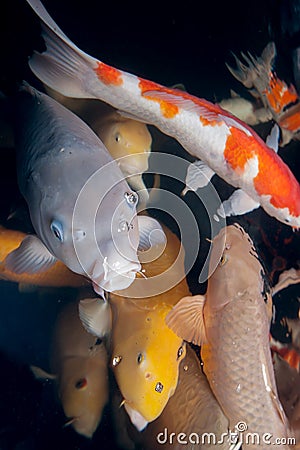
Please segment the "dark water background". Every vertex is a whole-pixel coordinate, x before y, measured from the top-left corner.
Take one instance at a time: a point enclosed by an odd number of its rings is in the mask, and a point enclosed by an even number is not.
[[[141,2],[138,6],[134,2],[70,1],[49,0],[44,3],[49,12],[63,30],[81,49],[111,65],[168,86],[183,82],[188,92],[215,102],[228,97],[231,89],[247,97],[246,90],[229,74],[224,62],[233,62],[231,52],[250,51],[258,56],[271,39],[275,39],[278,48],[277,73],[289,82],[293,80],[289,39],[279,31],[280,2],[268,0],[241,1],[171,2]],[[43,384],[34,379],[29,369],[30,363],[47,369],[49,340],[57,312],[64,300],[76,295],[74,291],[20,294],[17,285],[0,281],[0,450],[95,449],[116,449],[108,412],[91,442],[77,435],[69,428],[63,429],[64,417],[54,398],[51,383]],[[0,12],[0,89],[9,94],[14,91],[16,84],[24,79],[39,88],[40,84],[30,72],[26,61],[34,49],[42,49],[39,24],[31,8],[22,0],[1,0]],[[254,239],[271,278],[275,282],[281,269],[291,267],[299,262],[299,239],[291,230],[268,216],[261,209],[239,219]],[[16,183],[14,150],[3,149],[0,161],[0,220],[5,224],[12,207],[21,203]],[[288,314],[293,318],[297,312],[297,298],[299,291],[295,286],[276,298],[278,317]],[[299,143],[293,143],[279,153],[300,179]],[[163,150],[187,156],[175,141],[168,139]],[[196,281],[197,265],[189,276],[190,287],[195,293],[199,288]],[[220,194],[226,198],[232,189],[219,180],[216,184]],[[16,221],[12,226],[31,229],[25,217]],[[197,210],[194,195],[188,193],[186,201]],[[262,127],[258,130],[265,136],[269,127]],[[162,151],[158,141],[154,140],[154,149]],[[277,330],[281,338],[285,338],[284,330]],[[176,192],[176,185],[168,187]]]

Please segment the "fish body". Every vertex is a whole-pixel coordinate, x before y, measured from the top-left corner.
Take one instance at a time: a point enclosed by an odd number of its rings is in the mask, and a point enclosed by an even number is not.
[[[57,393],[65,414],[75,431],[87,437],[92,437],[101,420],[104,408],[108,401],[109,393],[107,358],[107,353],[103,342],[90,334],[83,327],[78,314],[78,302],[74,301],[64,306],[57,319],[53,335],[51,363],[51,370],[56,376]]]
[[[177,139],[187,152],[203,161],[210,171],[205,181],[201,179],[200,186],[206,185],[215,173],[235,187],[240,188],[238,207],[228,214],[252,209],[261,205],[267,213],[281,221],[295,227],[300,226],[300,189],[299,184],[290,170],[273,150],[269,148],[251,128],[218,106],[180,90],[169,88],[109,66],[81,51],[59,28],[47,12],[39,0],[27,0],[42,21],[43,36],[48,50],[41,54],[35,53],[29,62],[31,69],[42,82],[64,95],[72,97],[97,98],[124,112],[125,115],[156,126],[164,133]]]
[[[139,433],[131,426],[127,423],[127,428],[130,439],[145,450],[163,449],[161,450],[179,450],[183,448],[190,450],[197,448],[206,449],[211,449],[215,444],[222,449],[229,449],[231,445],[228,438],[228,421],[221,409],[212,392],[206,378],[201,369],[199,359],[194,350],[187,346],[185,358],[181,361],[179,369],[179,380],[174,394],[169,400],[161,415],[154,421],[149,424],[145,430]],[[117,431],[121,424],[120,436],[123,431],[123,425],[120,421],[120,415],[122,410],[115,408],[114,415]]]
[[[247,65],[243,63],[235,57],[237,64],[237,69],[234,69],[227,65],[231,73],[249,89],[252,94],[260,99],[266,110],[270,112],[273,119],[280,126],[282,133],[282,145],[286,144],[293,138],[299,139],[300,125],[300,101],[299,96],[295,88],[291,83],[288,87],[286,82],[278,77],[273,68],[276,55],[276,50],[274,42],[270,42],[263,51],[261,57],[255,58],[250,54],[241,54]]]
[[[118,161],[119,166],[123,173],[127,177],[127,181],[134,190],[139,191],[139,207],[147,202],[148,198],[145,185],[142,178],[142,174],[148,169],[148,160],[151,152],[152,138],[146,124],[140,122],[129,118],[124,117],[113,108],[102,102],[93,100],[68,98],[46,87],[46,91],[54,98],[58,101],[81,117],[95,132],[100,138],[114,159]]]
[[[93,282],[96,289],[110,290],[127,286],[133,281],[136,272],[140,267],[137,255],[137,248],[139,240],[139,230],[136,215],[137,196],[128,186],[120,169],[98,137],[81,119],[51,98],[26,85],[20,90],[15,101],[15,137],[17,153],[17,171],[19,188],[28,204],[31,220],[37,236],[30,236],[24,240],[21,247],[10,254],[7,259],[10,270],[17,272],[37,272],[49,267],[58,259],[74,272],[89,277]]]
[[[288,422],[278,397],[269,343],[270,311],[265,302],[268,298],[264,284],[264,273],[251,239],[241,227],[233,225],[223,229],[213,241],[212,258],[226,236],[224,251],[218,267],[209,279],[206,297],[200,296],[192,297],[181,300],[167,318],[168,325],[182,337],[201,344],[201,356],[203,363],[203,368],[209,382],[210,386],[229,422],[230,432],[240,432],[244,448],[268,448],[268,443],[264,442],[264,436],[269,433],[275,438],[287,438],[289,431]],[[278,448],[288,448],[285,444]]]
[[[20,231],[10,230],[0,226],[0,279],[19,283],[20,284],[25,284],[37,286],[56,287],[81,287],[90,283],[85,278],[69,270],[62,262],[57,260],[54,264],[45,271],[34,273],[16,273],[10,270],[6,266],[5,259],[9,254],[20,246],[23,241],[28,235]]]
[[[165,325],[165,317],[175,303],[189,292],[184,270],[184,253],[179,253],[181,246],[177,236],[165,227],[163,227],[167,240],[164,250],[156,260],[142,264],[142,272],[147,278],[136,278],[133,288],[119,292],[109,293],[109,304],[111,309],[112,323],[108,340],[110,364],[123,399],[122,403],[136,429],[141,430],[158,417],[175,391],[178,380],[179,365],[185,354],[185,345],[182,340]],[[80,305],[80,315],[89,331],[99,336],[104,333],[98,331],[103,329],[104,314],[98,315],[92,304],[82,301]],[[163,282],[157,281],[156,277],[164,272],[171,267],[174,277],[177,281],[173,287],[167,289]],[[161,284],[162,290],[151,296],[153,284]],[[138,298],[132,294],[137,292],[141,293]]]
[[[261,122],[266,122],[272,119],[272,115],[264,108],[255,108],[253,102],[237,95],[234,95],[229,98],[224,99],[218,103],[220,107],[224,109],[248,124],[252,126],[257,124]]]
[[[124,399],[124,408],[137,428],[142,429],[160,415],[170,398],[174,394],[178,380],[178,367],[185,353],[185,346],[181,339],[165,325],[166,314],[171,310],[171,306],[164,304],[157,304],[150,309],[148,305],[131,304],[126,297],[121,301],[118,297],[112,305],[112,312],[113,320],[111,338],[111,366],[118,385]],[[120,357],[120,363],[116,363]]]

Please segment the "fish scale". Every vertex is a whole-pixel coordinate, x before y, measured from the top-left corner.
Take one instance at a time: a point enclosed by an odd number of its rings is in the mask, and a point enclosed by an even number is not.
[[[273,407],[272,395],[267,391],[262,372],[262,363],[268,368],[272,368],[271,356],[269,346],[269,331],[266,320],[262,320],[262,316],[267,317],[266,307],[262,298],[257,296],[253,290],[239,295],[220,311],[216,312],[210,323],[206,323],[207,338],[209,343],[211,332],[214,336],[214,352],[210,345],[203,345],[201,352],[204,365],[204,371],[208,378],[212,380],[211,386],[226,415],[231,418],[230,426],[232,431],[237,423],[241,421],[245,422],[249,428],[248,432],[257,433],[261,436],[265,433],[273,433],[275,437],[285,436],[284,426],[282,429],[282,436],[277,436],[278,430],[274,433],[274,424],[278,419],[279,411]],[[272,391],[277,398],[277,393],[272,370],[269,370]],[[216,381],[219,377],[220,371],[222,375],[222,384]],[[239,317],[243,320],[233,321],[233,317]],[[230,409],[228,409],[228,398],[230,398]]]
[[[287,438],[292,437],[287,418],[278,397],[269,343],[269,334],[271,310],[271,301],[261,264],[250,237],[239,225],[235,224],[222,229],[218,236],[213,241],[211,257],[211,263],[222,245],[223,254],[216,269],[209,278],[206,296],[197,295],[181,299],[167,316],[167,325],[181,337],[201,346],[201,356],[203,363],[203,368],[213,392],[229,422],[231,434],[240,432],[243,449],[270,448],[276,439],[284,439],[281,446],[277,444],[275,448],[288,448]]]

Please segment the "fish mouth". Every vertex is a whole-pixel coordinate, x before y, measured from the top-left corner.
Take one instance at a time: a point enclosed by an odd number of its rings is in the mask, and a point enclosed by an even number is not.
[[[126,411],[129,416],[131,421],[138,431],[143,431],[141,430],[145,429],[148,424],[148,422],[138,411],[134,409],[125,401],[124,402],[124,407]]]
[[[141,265],[137,262],[130,262],[123,266],[113,265],[112,264],[111,268],[107,262],[107,258],[105,258],[103,264],[96,263],[93,270],[92,279],[93,285],[96,292],[101,289],[105,291],[110,292],[118,290],[122,290],[128,288],[132,284],[135,279],[137,272],[141,270]]]

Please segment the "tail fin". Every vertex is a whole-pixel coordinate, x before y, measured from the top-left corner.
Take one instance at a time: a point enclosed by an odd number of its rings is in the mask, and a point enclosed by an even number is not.
[[[29,61],[29,65],[34,74],[45,84],[55,90],[68,97],[85,98],[95,98],[85,89],[84,82],[88,73],[93,73],[99,62],[94,58],[81,50],[69,39],[57,25],[45,9],[40,0],[27,0],[27,2],[36,13],[42,22],[42,37],[44,38],[47,49],[44,53],[39,53],[35,52]]]

